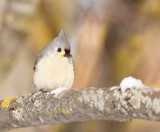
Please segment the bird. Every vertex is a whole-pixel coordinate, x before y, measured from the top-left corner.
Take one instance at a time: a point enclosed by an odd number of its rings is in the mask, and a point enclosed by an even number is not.
[[[62,92],[71,88],[73,84],[74,80],[74,71],[73,60],[72,58],[70,44],[64,32],[64,31],[61,30],[58,36],[55,38],[39,52],[38,56],[36,57],[33,69],[34,71],[34,78],[33,76],[34,83],[32,87],[33,90],[40,91],[51,91],[52,94],[58,94]]]

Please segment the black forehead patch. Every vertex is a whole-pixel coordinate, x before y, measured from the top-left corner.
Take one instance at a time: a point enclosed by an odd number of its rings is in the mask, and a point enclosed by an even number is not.
[[[70,49],[65,49],[65,53],[68,54],[70,54]]]

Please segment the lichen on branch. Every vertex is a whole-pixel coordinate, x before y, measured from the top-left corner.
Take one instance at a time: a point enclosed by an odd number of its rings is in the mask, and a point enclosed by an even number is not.
[[[24,95],[24,96],[8,98],[0,101],[0,129],[11,129],[25,127],[54,124],[73,122],[89,120],[110,120],[125,121],[133,119],[141,119],[159,121],[160,119],[160,88],[153,89],[155,88],[135,88],[133,87],[128,89],[124,92],[122,92],[119,86],[109,88],[90,88],[75,90],[71,90],[61,93],[58,95],[51,94],[50,92],[40,92]]]

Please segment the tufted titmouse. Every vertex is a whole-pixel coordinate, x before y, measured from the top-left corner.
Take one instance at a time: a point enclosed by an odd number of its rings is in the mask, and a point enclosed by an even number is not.
[[[45,90],[45,91],[49,90],[53,90],[52,93],[59,93],[72,87],[72,86],[74,79],[74,71],[72,59],[72,55],[70,53],[70,45],[67,38],[64,33],[65,32],[61,31],[58,36],[54,39],[44,48],[40,51],[38,57],[36,58],[33,70],[35,71],[34,74],[34,82],[33,89],[36,90]]]

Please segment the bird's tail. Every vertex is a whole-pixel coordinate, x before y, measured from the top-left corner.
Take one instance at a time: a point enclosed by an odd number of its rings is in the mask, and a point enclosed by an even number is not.
[[[32,90],[34,90],[38,91],[38,89],[36,85],[34,83],[32,86]]]

